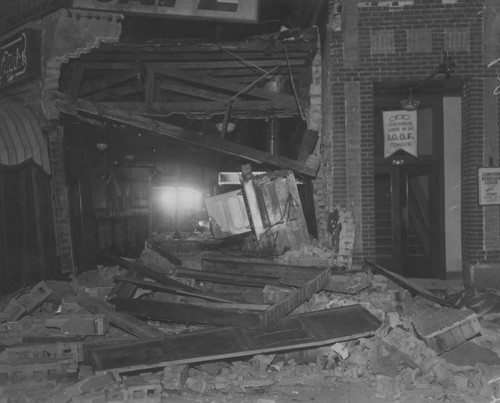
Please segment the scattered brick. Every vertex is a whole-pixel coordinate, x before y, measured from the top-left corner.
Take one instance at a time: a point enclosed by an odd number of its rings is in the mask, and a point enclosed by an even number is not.
[[[109,321],[107,316],[103,314],[88,314],[84,315],[59,315],[45,320],[45,326],[49,328],[59,328],[64,333],[86,336],[93,335],[105,335],[109,330]]]
[[[412,317],[413,324],[417,333],[426,343],[431,348],[439,354],[452,349],[456,347],[465,341],[470,339],[477,335],[481,330],[477,315],[472,310],[461,310],[449,308],[436,308],[428,306],[419,308],[417,312]]]
[[[163,387],[167,390],[181,390],[185,384],[188,376],[189,368],[187,365],[169,365],[164,368],[163,373],[163,380],[162,378]]]

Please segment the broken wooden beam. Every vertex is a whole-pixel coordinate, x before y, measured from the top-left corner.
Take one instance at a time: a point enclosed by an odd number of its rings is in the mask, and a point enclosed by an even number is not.
[[[114,307],[95,297],[88,296],[80,293],[77,298],[79,304],[88,311],[92,313],[98,313],[105,314],[108,318],[111,324],[141,339],[145,339],[157,337],[163,337],[165,334],[160,330],[130,315],[117,312]]]
[[[248,309],[241,310],[241,309],[236,310],[218,305],[217,306],[194,304],[182,302],[161,301],[126,298],[122,298],[116,297],[114,303],[117,311],[152,320],[181,323],[191,323],[211,325],[244,327],[251,329],[256,329],[261,328],[261,319],[263,315],[263,311],[256,311]]]
[[[214,272],[235,275],[245,276],[251,273],[254,277],[286,278],[304,282],[311,278],[311,270],[325,269],[326,267],[291,265],[277,262],[271,258],[263,258],[252,256],[237,254],[239,255],[227,255],[206,253],[201,256],[201,269],[207,272]]]
[[[195,288],[174,280],[167,275],[153,270],[146,266],[142,264],[136,264],[120,258],[108,253],[104,251],[98,251],[98,255],[103,257],[122,267],[126,269],[133,270],[146,277],[156,281],[164,285],[184,291],[189,292],[195,294],[199,294],[203,296],[204,292]]]
[[[113,279],[120,282],[127,282],[143,288],[170,293],[187,297],[191,297],[200,298],[209,301],[224,303],[229,304],[235,302],[230,300],[214,296],[209,293],[199,293],[201,292],[194,293],[176,289],[178,288],[168,286],[150,281],[146,281],[124,276],[114,276]]]
[[[150,239],[146,241],[146,246],[148,247],[152,250],[156,252],[167,259],[168,261],[178,267],[182,266],[182,261],[177,257],[166,249],[156,241]]]
[[[237,310],[219,305],[212,306],[208,303],[204,305],[164,301],[150,301],[128,298],[115,297],[114,303],[118,311],[141,317],[158,320],[186,323],[208,324],[222,326],[236,326],[244,328],[264,330],[290,313],[294,309],[311,297],[314,293],[319,292],[330,280],[330,269],[307,269],[311,277],[301,287],[293,290],[281,300],[274,304],[264,311],[259,310],[243,309]]]
[[[82,336],[98,336],[106,334],[109,330],[109,321],[107,316],[103,314],[80,314],[76,315],[61,315],[45,318],[45,327],[50,328],[58,328],[63,333]]]
[[[408,290],[415,295],[420,295],[425,298],[437,303],[443,306],[455,308],[455,305],[439,297],[427,290],[423,288],[411,281],[395,273],[389,271],[385,269],[380,266],[370,262],[364,258],[363,262],[371,269],[376,273],[384,276],[395,282],[395,283]]]
[[[319,163],[313,166],[252,148],[241,144],[208,136],[151,118],[143,116],[136,112],[138,107],[142,107],[139,103],[134,106],[131,111],[124,111],[120,105],[111,106],[101,103],[64,98],[56,102],[58,108],[63,113],[99,121],[107,121],[127,126],[144,134],[158,135],[167,137],[188,144],[256,163],[269,165],[284,169],[289,169],[310,177],[315,177],[319,167]]]
[[[250,271],[247,276],[234,275],[214,272],[205,272],[200,270],[186,269],[178,269],[175,273],[176,277],[183,278],[191,278],[200,281],[204,281],[241,286],[254,287],[263,287],[266,285],[282,285],[277,277],[262,277],[252,276]]]
[[[297,160],[305,163],[310,155],[314,152],[319,136],[318,131],[309,129],[307,129],[304,133],[299,149]]]

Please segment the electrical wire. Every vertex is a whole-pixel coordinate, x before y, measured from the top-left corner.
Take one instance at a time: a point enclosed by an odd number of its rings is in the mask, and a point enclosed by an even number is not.
[[[298,96],[293,77],[293,74],[291,69],[290,62],[287,50],[284,44],[281,43],[281,46],[284,52],[287,64],[287,66],[294,95],[299,113],[303,121],[306,121],[304,114],[302,110]]]
[[[294,203],[295,204],[291,194],[289,193],[285,203],[285,207],[281,216],[279,220],[273,224],[268,227],[259,237],[256,242],[257,242],[257,246],[260,243],[262,239],[270,230],[278,225],[288,222],[290,217],[291,207]],[[275,248],[276,244],[278,234],[277,232],[274,241],[274,246]],[[285,221],[285,215],[287,216]]]

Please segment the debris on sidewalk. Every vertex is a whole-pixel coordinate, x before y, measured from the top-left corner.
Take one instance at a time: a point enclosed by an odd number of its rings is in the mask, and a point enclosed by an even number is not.
[[[354,217],[349,211],[338,206],[329,218],[333,249],[318,247],[307,237],[293,176],[284,170],[271,175],[247,176],[243,188],[253,202],[249,207],[249,219],[255,227],[244,231],[257,236],[258,254],[240,250],[191,250],[184,244],[176,251],[175,242],[150,239],[139,259],[127,259],[99,250],[99,257],[112,265],[85,272],[68,282],[54,281],[55,292],[44,282],[9,296],[0,315],[0,374],[1,402],[16,401],[26,388],[33,387],[37,394],[59,402],[84,403],[106,401],[159,403],[173,395],[186,395],[195,399],[217,395],[246,395],[284,390],[293,397],[293,386],[306,386],[318,391],[325,385],[363,383],[372,389],[374,398],[386,401],[406,401],[410,394],[427,392],[449,401],[474,401],[473,397],[497,399],[500,388],[500,297],[492,293],[482,296],[468,290],[448,298],[437,295],[416,283],[365,260],[363,268],[351,269],[355,227]],[[278,192],[271,201],[263,197],[269,193]],[[285,221],[277,211],[288,212]]]
[[[456,347],[465,341],[470,339],[479,334],[481,330],[477,315],[473,311],[465,309],[460,310],[443,307],[439,308],[428,306],[422,306],[411,318],[417,333],[426,343],[430,347],[440,354]]]
[[[9,302],[0,315],[0,323],[5,322],[10,322],[18,320],[25,314],[30,312],[42,304],[42,303],[52,292],[45,282],[42,281],[36,285],[27,292],[22,293],[11,300]]]

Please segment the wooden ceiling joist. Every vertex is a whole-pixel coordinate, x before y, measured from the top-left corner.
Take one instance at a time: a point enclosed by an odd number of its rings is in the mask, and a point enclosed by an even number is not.
[[[307,74],[303,75],[304,69],[310,69],[311,61],[317,49],[317,42],[302,41],[283,43],[257,40],[257,41],[217,44],[194,43],[180,44],[175,42],[103,44],[87,54],[71,60],[61,68],[59,91],[77,98],[117,103],[122,103],[127,110],[132,102],[138,103],[136,110],[164,117],[180,113],[203,116],[226,113],[229,101],[231,105],[231,112],[241,116],[264,119],[271,117],[291,117],[300,115],[300,107],[307,102]],[[276,80],[272,86],[265,85],[271,80]],[[292,93],[292,87],[298,88],[298,93]]]

